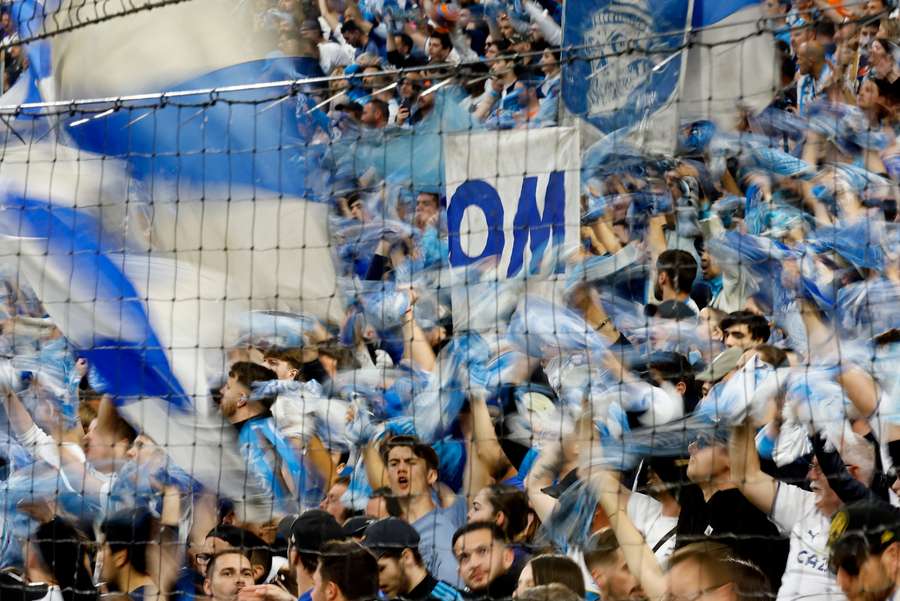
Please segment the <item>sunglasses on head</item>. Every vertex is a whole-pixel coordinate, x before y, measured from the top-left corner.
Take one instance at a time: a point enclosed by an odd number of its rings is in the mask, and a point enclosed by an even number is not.
[[[833,575],[837,575],[839,570],[842,570],[850,576],[858,576],[862,565],[869,555],[869,546],[867,542],[863,537],[856,535],[852,535],[843,538],[833,545],[829,557],[828,565],[830,571]]]
[[[714,436],[706,433],[702,433],[697,435],[697,437],[691,442],[699,449],[703,449],[715,446],[716,440]]]

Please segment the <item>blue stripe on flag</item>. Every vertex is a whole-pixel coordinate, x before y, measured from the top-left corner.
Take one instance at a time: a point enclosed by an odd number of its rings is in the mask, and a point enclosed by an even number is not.
[[[758,6],[761,0],[694,0],[694,6],[692,18],[692,27],[706,27],[717,23],[725,19],[743,9],[750,6]]]
[[[172,101],[164,106],[123,108],[103,117],[83,122],[84,115],[77,115],[68,122],[83,121],[66,130],[80,148],[103,155],[122,158],[130,164],[132,177],[150,182],[160,178],[194,186],[201,190],[206,186],[240,187],[269,190],[289,196],[304,197],[319,176],[306,169],[307,146],[298,133],[299,121],[294,100],[273,104],[285,90],[280,88],[181,99],[182,103],[196,106],[179,107]],[[219,88],[232,85],[273,82],[320,75],[318,63],[312,58],[281,58],[252,61],[224,68],[164,89],[170,91]]]
[[[126,403],[141,396],[164,398],[174,408],[185,411],[191,407],[191,400],[172,372],[166,355],[151,324],[143,301],[132,283],[111,255],[104,251],[100,241],[107,239],[95,218],[83,211],[54,206],[46,202],[9,195],[5,200],[1,229],[10,236],[44,239],[47,245],[45,277],[63,277],[61,284],[70,286],[70,290],[93,291],[92,308],[84,308],[78,298],[73,303],[71,319],[66,335],[99,372],[108,385],[106,391]],[[120,332],[119,338],[109,337],[107,330]],[[78,315],[82,309],[87,315]]]

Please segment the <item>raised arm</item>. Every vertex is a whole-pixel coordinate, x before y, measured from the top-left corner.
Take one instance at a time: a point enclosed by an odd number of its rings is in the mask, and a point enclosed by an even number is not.
[[[603,469],[592,468],[590,474],[588,483],[606,513],[624,555],[629,571],[637,577],[648,598],[653,601],[662,599],[666,591],[665,576],[652,550],[647,544],[645,539],[626,513],[628,497],[619,480],[613,472]]]
[[[500,444],[490,416],[485,398],[480,394],[470,394],[470,405],[472,418],[473,434],[472,441],[475,452],[494,478],[499,479],[514,473],[515,469],[507,457]]]
[[[552,485],[554,478],[558,473],[558,469],[561,458],[562,449],[560,443],[553,443],[542,450],[525,480],[525,488],[531,505],[539,519],[543,522],[547,521],[557,506],[557,500],[543,492],[542,489]]]
[[[369,482],[370,487],[374,490],[388,486],[387,471],[386,466],[382,458],[378,447],[379,441],[372,441],[366,447],[364,453],[364,460],[366,472]]]
[[[330,10],[326,0],[318,0],[319,11],[321,15],[326,21],[332,32],[339,30],[340,24],[338,14]]]
[[[415,320],[412,305],[404,317],[402,329],[404,344],[403,359],[412,362],[419,369],[430,372],[434,369],[436,361],[436,357],[432,348],[424,333]]]
[[[737,485],[742,494],[761,511],[767,515],[771,513],[773,509],[777,487],[776,482],[772,477],[762,471],[751,426],[747,423],[736,427],[732,430],[729,447],[730,463],[730,471],[732,482]]]

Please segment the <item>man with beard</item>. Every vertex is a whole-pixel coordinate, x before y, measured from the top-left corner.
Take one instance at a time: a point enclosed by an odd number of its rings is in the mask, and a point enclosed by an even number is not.
[[[838,511],[832,519],[829,536],[830,557],[828,566],[836,576],[837,582],[849,601],[884,601],[896,598],[900,573],[900,516],[897,509],[881,501],[865,500],[847,506]]]
[[[654,284],[654,297],[661,302],[660,311],[666,306],[676,316],[680,316],[682,311],[687,311],[695,315],[699,314],[699,309],[694,301],[689,297],[698,269],[697,260],[689,253],[683,250],[671,249],[661,253],[656,262],[656,280]],[[670,305],[685,305],[680,307],[681,311],[675,310]]]
[[[278,431],[271,413],[263,401],[253,396],[253,384],[279,379],[275,372],[263,366],[248,362],[237,362],[231,366],[226,383],[220,390],[220,407],[222,414],[237,430],[241,452],[251,472],[263,486],[269,487],[276,501],[286,510],[292,510],[296,508],[297,479],[304,469],[295,451]]]
[[[466,588],[464,595],[466,599],[501,599],[510,597],[517,587],[520,570],[514,569],[514,553],[499,526],[492,522],[471,522],[458,529],[452,538],[453,550],[459,565],[459,575]]]
[[[236,601],[241,590],[254,582],[252,566],[250,561],[239,549],[230,549],[220,552],[212,557],[207,567],[207,574],[204,584],[204,593],[213,601]]]
[[[732,435],[730,455],[731,476],[744,496],[769,517],[782,533],[790,533],[790,548],[787,565],[777,597],[778,601],[791,601],[801,598],[814,600],[840,597],[838,583],[828,569],[827,533],[831,516],[835,515],[842,503],[831,487],[817,460],[810,465],[808,475],[811,491],[776,480],[762,471],[753,436],[747,425],[735,429]],[[870,484],[875,466],[874,449],[866,440],[848,429],[841,438],[838,449],[850,475],[864,486]]]
[[[629,570],[624,553],[620,546],[612,529],[605,529],[593,534],[583,549],[585,565],[598,588],[603,601],[645,601],[647,597],[636,576]]]
[[[419,550],[420,537],[414,528],[404,521],[397,518],[389,517],[370,524],[365,532],[363,545],[370,550],[377,559],[379,572],[379,587],[384,596],[390,599],[401,598],[411,601],[462,601],[458,591],[450,585],[433,577],[426,568]]]

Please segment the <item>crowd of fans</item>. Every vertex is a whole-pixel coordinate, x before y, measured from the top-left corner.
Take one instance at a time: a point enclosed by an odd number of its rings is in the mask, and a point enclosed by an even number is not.
[[[888,1],[765,0],[766,19],[777,40],[783,83],[764,112],[746,114],[733,135],[704,120],[684,125],[675,156],[646,156],[619,140],[611,150],[599,143],[583,155],[580,247],[569,254],[564,297],[521,304],[521,280],[484,287],[463,327],[432,276],[447,268],[446,200],[439,188],[398,188],[368,172],[332,199],[337,269],[356,284],[342,324],[322,323],[305,314],[257,313],[241,343],[226,349],[230,370],[212,377],[218,410],[237,432],[249,475],[271,490],[274,509],[268,521],[247,520],[239,502],[201,485],[166,457],[166,445],[191,442],[154,440],[120,415],[97,374],[46,317],[31,288],[6,276],[2,349],[3,493],[0,598],[61,600],[194,598],[218,601],[355,601],[378,598],[648,601],[749,601],[754,598],[883,601],[900,594],[899,423],[900,244],[897,207],[900,23]],[[555,126],[559,115],[563,3],[555,0],[430,2],[256,0],[254,28],[278,31],[278,55],[313,57],[331,82],[308,99],[324,117],[313,142],[326,145],[355,129],[412,130],[435,109],[437,85],[447,81],[458,107],[486,128]]]

